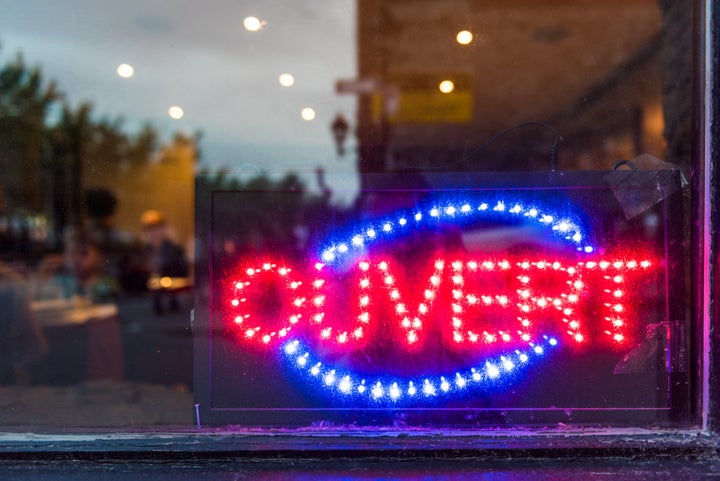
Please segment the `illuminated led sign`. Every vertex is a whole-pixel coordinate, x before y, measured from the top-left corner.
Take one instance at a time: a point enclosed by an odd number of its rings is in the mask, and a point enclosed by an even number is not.
[[[303,267],[263,257],[241,260],[229,282],[226,318],[232,325],[238,341],[248,349],[265,349],[285,358],[287,368],[297,373],[301,382],[312,383],[331,394],[371,403],[383,402],[412,404],[416,400],[464,394],[510,374],[537,360],[560,344],[578,347],[587,342],[622,344],[628,339],[628,326],[637,323],[628,294],[657,261],[636,251],[635,256],[605,254],[598,257],[576,214],[557,215],[541,205],[499,201],[474,201],[440,204],[350,226],[344,239],[341,235],[324,244],[317,259]],[[430,224],[433,229],[450,225],[516,217],[527,218],[571,249],[570,253],[527,253],[510,257],[480,257],[478,253],[448,252],[414,260],[429,264],[415,269],[415,279],[407,279],[406,269],[383,248]],[[422,351],[430,342],[440,343],[445,351],[459,351],[475,365],[458,366],[458,370],[419,377],[393,376],[383,372],[383,366],[365,374],[355,373],[352,365],[335,365],[322,359],[315,348],[342,354],[366,350],[380,339],[389,340],[393,350]]]
[[[495,174],[474,176],[437,176],[404,188],[407,177],[377,177],[377,187],[363,192],[355,205],[344,209],[317,206],[295,191],[228,191],[199,184],[197,296],[195,314],[196,403],[204,424],[303,426],[312,424],[497,426],[583,420],[626,425],[649,424],[671,417],[678,383],[674,373],[683,368],[682,333],[676,326],[687,309],[674,294],[682,290],[678,244],[667,225],[680,222],[676,212],[681,202],[659,201],[631,219],[601,175],[595,173]],[[262,199],[274,209],[255,213],[249,208]]]

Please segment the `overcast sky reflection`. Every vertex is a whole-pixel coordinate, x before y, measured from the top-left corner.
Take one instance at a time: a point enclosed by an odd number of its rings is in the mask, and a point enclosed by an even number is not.
[[[335,80],[355,77],[355,6],[353,0],[318,0],[314,2],[218,0],[210,4],[187,0],[127,0],[120,2],[85,0],[32,0],[28,1],[0,0],[0,62],[8,62],[20,51],[28,64],[41,66],[46,79],[54,79],[73,105],[87,100],[94,105],[95,117],[124,118],[126,131],[134,131],[146,121],[157,127],[167,138],[172,131],[202,131],[202,165],[214,168],[223,167],[244,175],[265,171],[277,175],[289,170],[311,173],[320,165],[329,172],[329,180],[341,188],[353,189],[355,158],[337,159],[329,126],[337,112],[354,119],[355,98],[334,93]],[[264,23],[253,32],[244,27],[245,18],[253,16]],[[185,113],[180,119],[172,119],[168,111],[175,105]],[[124,63],[132,67],[132,75],[122,75],[117,69]],[[291,88],[278,80],[281,74],[292,74]],[[300,113],[310,107],[316,115],[310,122]]]

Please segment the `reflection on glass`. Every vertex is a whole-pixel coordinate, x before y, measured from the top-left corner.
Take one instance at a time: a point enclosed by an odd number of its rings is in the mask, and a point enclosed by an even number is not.
[[[462,45],[467,45],[471,43],[473,39],[473,35],[470,31],[466,30],[462,30],[457,33],[456,38],[457,43],[461,44]]]
[[[301,112],[301,116],[304,120],[309,121],[314,120],[316,116],[316,113],[314,109],[310,108],[303,108]]]
[[[294,76],[288,73],[283,73],[277,78],[281,86],[288,87],[294,85],[295,81]]]
[[[134,69],[131,65],[125,63],[121,64],[117,67],[117,74],[122,78],[131,78],[134,74]]]
[[[441,81],[438,87],[441,93],[449,93],[453,91],[455,87],[454,83],[450,80],[444,80],[442,81]]]
[[[691,171],[691,7],[665,12],[667,2],[553,2],[421,0],[343,0],[267,2],[262,13],[234,0],[219,0],[212,10],[200,4],[157,9],[140,0],[98,3],[37,1],[5,3],[0,23],[0,292],[16,316],[0,318],[0,382],[26,387],[37,415],[25,410],[7,423],[130,424],[191,422],[193,377],[190,311],[197,299],[216,295],[216,285],[268,262],[291,267],[305,289],[325,290],[325,297],[308,295],[294,323],[288,305],[296,300],[276,278],[274,267],[249,288],[259,300],[246,313],[239,298],[231,324],[220,324],[232,340],[218,339],[215,362],[252,388],[259,382],[239,374],[238,362],[263,379],[288,380],[241,396],[233,383],[213,385],[214,401],[336,408],[356,402],[412,405],[409,395],[428,407],[446,394],[523,380],[470,402],[471,407],[516,406],[533,401],[608,409],[631,406],[660,422],[683,421],[684,405],[673,396],[687,386],[690,308],[682,293],[692,292],[685,228],[695,221],[672,196],[694,199],[676,167]],[[593,230],[574,231],[575,220],[510,201],[509,192],[558,189],[557,178],[574,179],[562,185],[563,195],[579,197]],[[103,259],[94,265],[108,296],[94,300],[67,260],[77,234]],[[606,279],[586,262],[632,265],[651,258],[646,284],[615,282],[616,273]],[[195,219],[196,177],[228,198],[216,199],[214,214]],[[115,413],[133,412],[124,418],[82,416],[92,399],[103,398]],[[554,399],[539,396],[560,372],[568,387]],[[520,417],[473,414],[475,422],[508,426]],[[317,399],[295,384],[302,379],[341,400]],[[159,212],[162,239],[156,237],[142,213]],[[513,267],[479,274],[472,267],[506,260]],[[560,275],[542,278],[535,267],[558,261]],[[196,236],[194,225],[213,220],[215,237]],[[568,235],[573,252],[556,249],[556,233]],[[198,272],[212,264],[213,277],[194,282],[193,261]],[[133,410],[136,399],[174,408]],[[557,149],[542,122],[552,126],[562,140]],[[49,414],[52,409],[77,412],[60,421]],[[547,413],[521,421],[541,424],[552,418]],[[408,360],[417,370],[414,377],[401,378]],[[457,183],[429,183],[444,172]],[[487,215],[488,225],[471,225],[475,215]],[[50,409],[50,400],[82,399]],[[477,313],[492,311],[498,328]],[[442,197],[450,191],[467,193],[466,199]],[[276,343],[299,333],[298,344]],[[376,372],[374,362],[384,362],[388,373]],[[428,347],[425,358],[409,344]],[[40,388],[57,388],[47,400]],[[585,288],[573,287],[581,271]],[[241,311],[260,321],[239,320]],[[492,200],[474,198],[482,189]],[[0,396],[25,396],[1,389]],[[537,231],[545,225],[552,241]],[[640,418],[626,414],[625,425]],[[388,183],[374,186],[373,175]],[[445,249],[432,259],[431,248]]]
[[[265,23],[256,17],[252,16],[247,16],[243,21],[243,25],[247,31],[255,32],[258,31],[264,27]]]
[[[177,106],[170,106],[168,110],[168,115],[173,119],[177,120],[182,119],[184,115],[184,111],[181,107]]]

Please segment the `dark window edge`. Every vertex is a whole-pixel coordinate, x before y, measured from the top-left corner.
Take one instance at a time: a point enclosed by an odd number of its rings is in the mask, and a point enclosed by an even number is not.
[[[244,430],[218,430],[205,429],[191,432],[87,432],[79,434],[51,433],[46,434],[4,433],[0,435],[0,461],[79,460],[176,460],[186,462],[229,459],[249,460],[354,459],[481,459],[496,460],[519,459],[582,459],[605,458],[714,460],[720,460],[720,437],[713,433],[693,430],[649,432],[609,429],[605,432],[594,430],[584,433],[573,430],[557,430],[541,433],[509,431],[486,432],[482,431],[444,432],[440,430],[410,432],[406,431],[384,432],[363,431],[353,432],[325,431],[291,432],[287,431],[263,432]]]

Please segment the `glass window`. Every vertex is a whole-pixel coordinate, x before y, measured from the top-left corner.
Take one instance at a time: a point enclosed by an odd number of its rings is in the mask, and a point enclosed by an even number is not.
[[[219,2],[211,8],[191,3],[0,2],[0,169],[0,306],[0,394],[12,407],[0,413],[0,426],[218,426],[456,428],[696,427],[702,425],[707,316],[703,309],[705,230],[700,120],[704,108],[693,89],[703,81],[702,54],[693,54],[705,32],[702,7],[674,1],[356,0],[313,2]]]

